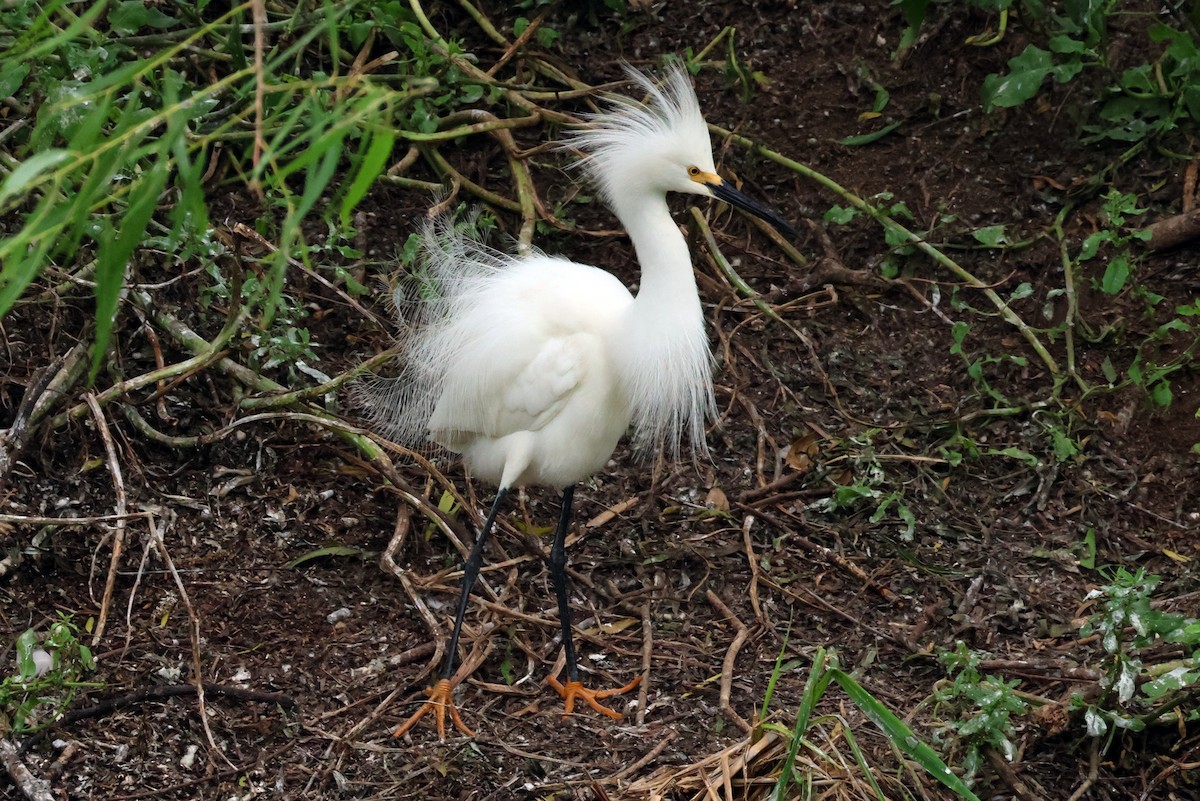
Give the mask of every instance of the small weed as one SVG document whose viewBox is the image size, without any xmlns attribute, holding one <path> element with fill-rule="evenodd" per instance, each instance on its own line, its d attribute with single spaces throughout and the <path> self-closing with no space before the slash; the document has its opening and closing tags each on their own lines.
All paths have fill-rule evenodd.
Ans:
<svg viewBox="0 0 1200 801">
<path fill-rule="evenodd" d="M 1102 208 L 1102 217 L 1107 226 L 1090 235 L 1085 239 L 1076 258 L 1077 262 L 1089 261 L 1098 255 L 1102 246 L 1108 245 L 1111 253 L 1103 275 L 1097 282 L 1097 287 L 1108 295 L 1116 295 L 1125 288 L 1133 273 L 1136 259 L 1129 250 L 1132 241 L 1149 239 L 1149 233 L 1144 231 L 1124 232 L 1122 228 L 1129 217 L 1145 213 L 1147 209 L 1138 207 L 1135 195 L 1122 193 L 1115 189 L 1109 189 Z"/>
<path fill-rule="evenodd" d="M 1192 698 L 1200 675 L 1200 620 L 1153 609 L 1151 596 L 1160 582 L 1159 578 L 1140 569 L 1133 573 L 1120 566 L 1111 574 L 1111 583 L 1089 593 L 1088 599 L 1100 601 L 1099 610 L 1081 627 L 1081 636 L 1096 636 L 1109 659 L 1102 684 L 1106 694 L 1096 702 L 1090 704 L 1076 698 L 1076 707 L 1083 707 L 1088 734 L 1095 737 L 1114 734 L 1118 730 L 1141 731 L 1147 724 Z M 1160 664 L 1144 664 L 1151 648 L 1162 643 L 1183 645 L 1190 653 L 1187 657 Z M 1197 709 L 1180 709 L 1180 714 L 1195 715 Z"/>
<path fill-rule="evenodd" d="M 30 732 L 52 720 L 69 705 L 77 689 L 99 685 L 80 681 L 85 674 L 96 668 L 91 651 L 79 638 L 79 632 L 68 616 L 62 615 L 43 636 L 31 628 L 20 635 L 16 641 L 17 673 L 0 680 L 0 734 Z"/>
<path fill-rule="evenodd" d="M 1028 27 L 1039 36 L 1039 43 L 1029 43 L 1019 54 L 1008 60 L 1006 73 L 988 75 L 981 86 L 981 103 L 986 111 L 1023 105 L 1037 96 L 1048 78 L 1064 84 L 1088 75 L 1098 83 L 1097 100 L 1081 125 L 1085 144 L 1107 139 L 1132 144 L 1174 133 L 1187 133 L 1200 123 L 1200 45 L 1186 23 L 1177 28 L 1158 22 L 1146 29 L 1151 51 L 1159 51 L 1153 61 L 1118 71 L 1108 60 L 1111 42 L 1109 35 L 1110 19 L 1117 11 L 1117 3 L 1106 0 L 1095 2 L 1071 2 L 1056 6 L 1032 0 L 961 0 L 965 4 L 999 16 L 1001 33 L 993 37 L 972 36 L 967 43 L 990 46 L 1002 40 L 1010 9 L 1017 6 Z M 930 6 L 929 0 L 895 0 L 904 13 L 908 27 L 901 41 L 901 50 L 911 46 Z"/>
<path fill-rule="evenodd" d="M 939 733 L 943 737 L 952 736 L 963 749 L 964 780 L 971 785 L 983 763 L 982 748 L 993 748 L 1011 762 L 1015 756 L 1016 748 L 1012 740 L 1015 732 L 1011 717 L 1025 714 L 1029 707 L 1015 692 L 1020 682 L 980 673 L 981 655 L 959 641 L 954 650 L 941 654 L 940 659 L 952 677 L 952 684 L 934 692 L 935 711 L 940 708 L 947 710 L 954 716 Z"/>
<path fill-rule="evenodd" d="M 970 324 L 962 321 L 955 321 L 951 329 L 951 336 L 953 341 L 949 350 L 950 354 L 959 356 L 966 366 L 967 374 L 986 395 L 998 404 L 1011 406 L 1011 401 L 1002 393 L 992 387 L 986 377 L 985 368 L 995 365 L 1011 364 L 1021 368 L 1028 366 L 1028 359 L 1023 356 L 1006 354 L 998 356 L 986 355 L 972 357 L 968 355 L 965 345 L 967 337 L 971 330 Z"/>
<path fill-rule="evenodd" d="M 1090 701 L 1076 695 L 1070 704 L 1076 712 L 1081 711 L 1088 736 L 1113 738 L 1120 730 L 1137 732 L 1170 713 L 1191 721 L 1200 715 L 1195 703 L 1200 682 L 1200 620 L 1155 609 L 1150 598 L 1161 579 L 1140 569 L 1133 573 L 1120 566 L 1109 574 L 1111 583 L 1090 592 L 1086 598 L 1099 602 L 1099 608 L 1079 630 L 1083 637 L 1096 636 L 1106 656 L 1101 698 Z M 939 738 L 963 749 L 964 778 L 970 783 L 982 764 L 982 749 L 991 747 L 1011 761 L 1015 753 L 1013 739 L 1016 729 L 1013 718 L 1028 713 L 1030 707 L 1018 694 L 1019 681 L 980 673 L 981 655 L 959 642 L 954 650 L 939 657 L 953 679 L 949 686 L 936 689 L 932 697 L 938 709 L 952 712 L 953 718 L 938 731 Z M 1092 568 L 1096 555 L 1096 531 L 1089 529 L 1079 546 L 1081 567 Z M 1163 644 L 1182 646 L 1186 656 L 1163 662 L 1148 661 Z"/>
</svg>

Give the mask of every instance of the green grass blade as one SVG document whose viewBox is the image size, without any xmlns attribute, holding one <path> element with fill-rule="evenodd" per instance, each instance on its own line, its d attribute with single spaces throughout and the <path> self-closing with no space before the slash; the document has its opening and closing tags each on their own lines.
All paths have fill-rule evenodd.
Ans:
<svg viewBox="0 0 1200 801">
<path fill-rule="evenodd" d="M 972 801 L 980 801 L 961 778 L 955 775 L 932 748 L 917 738 L 912 729 L 850 676 L 838 668 L 831 668 L 827 673 L 850 698 L 886 735 L 892 744 L 919 764 L 932 776 L 963 798 Z"/>
<path fill-rule="evenodd" d="M 0 185 L 0 209 L 10 198 L 24 194 L 34 185 L 38 177 L 71 158 L 73 154 L 69 151 L 64 149 L 52 149 L 35 154 L 18 165 Z"/>
<path fill-rule="evenodd" d="M 164 154 L 154 165 L 146 176 L 131 191 L 131 201 L 120 221 L 120 233 L 108 243 L 102 238 L 97 254 L 96 287 L 96 331 L 88 382 L 95 379 L 110 339 L 127 265 L 135 249 L 142 241 L 169 173 L 169 160 Z"/>
<path fill-rule="evenodd" d="M 782 769 L 770 796 L 771 801 L 784 801 L 793 776 L 795 761 L 817 704 L 829 685 L 830 675 L 826 668 L 827 662 L 827 654 L 824 648 L 818 648 L 813 659 L 813 664 L 806 682 L 788 750 Z"/>
<path fill-rule="evenodd" d="M 360 162 L 352 184 L 347 190 L 342 200 L 340 214 L 342 225 L 349 226 L 351 213 L 365 195 L 374 181 L 383 171 L 392 151 L 396 138 L 392 129 L 376 129 L 370 136 L 370 141 Z"/>
<path fill-rule="evenodd" d="M 22 49 L 25 39 L 19 40 L 16 46 L 0 55 L 0 62 L 11 63 L 19 58 L 26 61 L 31 61 L 56 50 L 66 43 L 93 29 L 94 23 L 107 6 L 107 2 L 96 2 L 82 14 L 77 17 L 66 29 L 54 36 L 41 41 L 27 50 Z M 36 30 L 40 23 L 48 21 L 49 16 L 56 8 L 66 3 L 54 4 L 45 10 L 30 30 Z"/>
<path fill-rule="evenodd" d="M 843 729 L 842 733 L 855 760 L 878 801 L 889 801 L 877 782 L 874 775 L 874 771 L 868 766 L 865 758 L 850 727 L 843 722 Z"/>
<path fill-rule="evenodd" d="M 4 317 L 27 287 L 32 283 L 48 260 L 51 248 L 56 244 L 55 234 L 66 218 L 67 207 L 56 202 L 57 198 L 47 194 L 17 233 L 9 239 L 0 240 L 0 320 Z"/>
</svg>

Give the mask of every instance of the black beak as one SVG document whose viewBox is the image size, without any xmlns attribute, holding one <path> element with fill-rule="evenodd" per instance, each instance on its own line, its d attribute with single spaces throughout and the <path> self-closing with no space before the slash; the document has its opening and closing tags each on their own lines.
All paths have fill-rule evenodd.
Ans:
<svg viewBox="0 0 1200 801">
<path fill-rule="evenodd" d="M 720 183 L 705 183 L 715 197 L 731 205 L 741 209 L 769 223 L 788 239 L 793 241 L 799 238 L 799 232 L 786 220 L 773 210 L 735 189 L 727 182 Z"/>
</svg>

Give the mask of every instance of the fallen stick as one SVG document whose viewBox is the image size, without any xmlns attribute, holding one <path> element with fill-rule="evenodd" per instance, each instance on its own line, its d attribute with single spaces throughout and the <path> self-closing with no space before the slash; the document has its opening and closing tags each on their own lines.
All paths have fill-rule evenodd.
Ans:
<svg viewBox="0 0 1200 801">
<path fill-rule="evenodd" d="M 1160 251 L 1169 249 L 1185 243 L 1193 239 L 1200 238 L 1200 206 L 1184 213 L 1161 220 L 1142 230 L 1150 235 L 1146 242 L 1146 249 L 1153 251 Z"/>
<path fill-rule="evenodd" d="M 29 801 L 55 801 L 48 782 L 33 775 L 21 760 L 16 746 L 10 739 L 4 738 L 0 740 L 0 760 L 15 785 Z"/>
</svg>

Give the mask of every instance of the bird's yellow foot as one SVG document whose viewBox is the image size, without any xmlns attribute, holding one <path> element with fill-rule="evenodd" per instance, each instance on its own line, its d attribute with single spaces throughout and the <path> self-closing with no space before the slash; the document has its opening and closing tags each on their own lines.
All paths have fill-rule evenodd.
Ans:
<svg viewBox="0 0 1200 801">
<path fill-rule="evenodd" d="M 425 690 L 428 700 L 406 721 L 392 732 L 394 737 L 404 736 L 423 716 L 430 712 L 434 713 L 439 739 L 444 742 L 446 732 L 445 719 L 447 710 L 455 727 L 469 737 L 474 737 L 475 733 L 465 725 L 452 699 L 454 684 L 448 679 L 443 679 Z"/>
<path fill-rule="evenodd" d="M 578 680 L 570 680 L 564 685 L 553 676 L 549 676 L 547 681 L 564 699 L 564 719 L 572 714 L 576 697 L 582 699 L 595 711 L 614 719 L 620 719 L 623 715 L 598 702 L 613 696 L 623 694 L 635 688 L 640 684 L 642 676 L 638 675 L 633 681 L 623 687 L 609 690 L 596 691 L 587 689 Z"/>
</svg>

